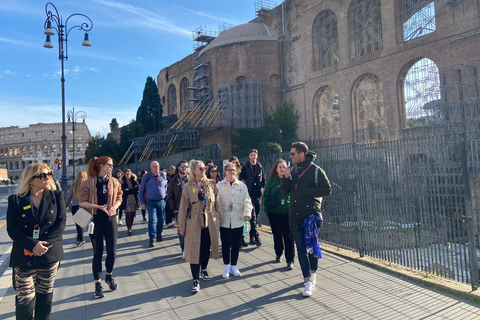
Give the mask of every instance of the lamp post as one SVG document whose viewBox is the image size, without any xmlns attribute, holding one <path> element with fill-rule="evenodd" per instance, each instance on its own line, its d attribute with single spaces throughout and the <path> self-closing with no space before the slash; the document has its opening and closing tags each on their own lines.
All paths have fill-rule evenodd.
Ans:
<svg viewBox="0 0 480 320">
<path fill-rule="evenodd" d="M 72 109 L 67 112 L 68 124 L 72 124 L 73 145 L 73 175 L 75 178 L 76 174 L 75 170 L 76 160 L 75 156 L 76 142 L 75 137 L 76 125 L 77 119 L 82 118 L 84 123 L 87 116 L 86 112 L 82 111 L 77 111 L 75 114 L 75 109 L 73 106 Z"/>
<path fill-rule="evenodd" d="M 67 163 L 66 140 L 65 109 L 65 90 L 64 65 L 64 61 L 68 59 L 68 36 L 71 30 L 78 28 L 78 30 L 85 32 L 82 45 L 87 47 L 91 46 L 88 33 L 93 27 L 93 22 L 89 17 L 83 14 L 77 13 L 72 14 L 63 22 L 62 16 L 58 12 L 57 8 L 50 2 L 48 2 L 45 7 L 45 11 L 47 17 L 44 24 L 44 33 L 46 36 L 46 40 L 43 46 L 46 48 L 54 48 L 49 37 L 54 35 L 56 30 L 58 35 L 59 55 L 59 59 L 61 62 L 61 83 L 62 105 L 62 169 L 61 186 L 64 191 L 67 189 L 67 184 L 68 180 L 67 175 Z M 68 20 L 73 17 L 80 17 L 87 20 L 79 25 L 68 28 Z"/>
</svg>

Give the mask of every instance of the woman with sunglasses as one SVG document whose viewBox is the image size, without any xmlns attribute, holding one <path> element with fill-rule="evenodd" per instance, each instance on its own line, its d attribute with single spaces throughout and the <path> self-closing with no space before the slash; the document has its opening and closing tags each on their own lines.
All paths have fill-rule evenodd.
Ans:
<svg viewBox="0 0 480 320">
<path fill-rule="evenodd" d="M 54 282 L 59 263 L 64 257 L 62 242 L 62 236 L 66 222 L 66 208 L 63 193 L 55 190 L 55 186 L 52 180 L 53 172 L 45 163 L 35 163 L 30 165 L 23 171 L 21 180 L 15 194 L 8 197 L 7 222 L 7 231 L 13 242 L 13 247 L 10 257 L 10 265 L 13 269 L 13 286 L 16 291 L 16 319 L 49 319 L 52 308 Z"/>
<path fill-rule="evenodd" d="M 218 202 L 218 206 L 221 216 L 221 222 L 220 233 L 222 244 L 222 254 L 224 265 L 224 270 L 222 277 L 226 279 L 232 274 L 236 277 L 241 276 L 241 272 L 237 269 L 237 264 L 243 232 L 244 220 L 250 220 L 253 207 L 246 185 L 237 179 L 238 169 L 234 163 L 229 162 L 224 165 L 224 173 L 225 179 L 216 184 L 219 190 Z"/>
<path fill-rule="evenodd" d="M 112 274 L 115 261 L 115 253 L 116 249 L 118 228 L 116 216 L 117 210 L 120 206 L 122 202 L 122 191 L 121 186 L 118 180 L 112 176 L 113 162 L 112 158 L 105 156 L 91 158 L 88 168 L 88 173 L 89 179 L 83 182 L 80 188 L 79 198 L 80 204 L 83 208 L 90 209 L 93 214 L 93 219 L 94 227 L 93 234 L 90 234 L 94 253 L 92 264 L 92 268 L 95 285 L 95 292 L 94 296 L 96 299 L 104 297 L 103 288 L 101 285 L 102 265 L 102 259 L 104 248 L 103 240 L 105 237 L 106 251 L 107 253 L 105 262 L 106 274 L 105 281 L 109 286 L 112 291 L 117 290 L 117 285 L 114 280 Z"/>
<path fill-rule="evenodd" d="M 221 181 L 221 177 L 219 171 L 218 173 L 218 168 L 217 166 L 212 164 L 212 165 L 208 167 L 206 175 L 208 179 L 210 179 L 217 183 Z"/>
<path fill-rule="evenodd" d="M 71 211 L 74 216 L 78 210 L 80 206 L 79 204 L 78 195 L 80 188 L 81 184 L 89 178 L 86 171 L 83 170 L 78 172 L 72 185 L 69 190 L 67 194 L 66 202 L 67 206 L 71 202 L 72 206 Z M 77 232 L 77 247 L 81 247 L 85 243 L 83 235 L 84 231 L 83 228 L 76 224 L 75 223 Z"/>
<path fill-rule="evenodd" d="M 216 201 L 218 194 L 218 189 L 215 183 L 211 180 L 205 177 L 205 167 L 203 161 L 192 160 L 189 165 L 191 172 L 188 182 L 183 189 L 178 214 L 178 223 L 177 227 L 181 236 L 185 236 L 185 260 L 189 262 L 193 279 L 192 293 L 196 293 L 200 291 L 200 267 L 203 280 L 207 281 L 211 279 L 206 269 L 209 261 L 210 249 L 211 248 L 213 259 L 219 259 L 219 214 L 216 208 Z"/>
<path fill-rule="evenodd" d="M 122 206 L 124 207 L 128 236 L 132 236 L 132 228 L 136 210 L 140 207 L 140 200 L 138 196 L 139 188 L 139 184 L 136 175 L 132 173 L 130 169 L 126 169 L 124 176 L 120 180 L 122 187 L 123 195 L 123 199 Z"/>
</svg>

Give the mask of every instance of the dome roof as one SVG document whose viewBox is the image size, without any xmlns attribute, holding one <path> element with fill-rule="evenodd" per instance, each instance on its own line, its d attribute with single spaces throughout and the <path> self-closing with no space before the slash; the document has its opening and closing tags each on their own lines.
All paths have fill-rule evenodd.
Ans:
<svg viewBox="0 0 480 320">
<path fill-rule="evenodd" d="M 220 46 L 233 43 L 255 41 L 278 41 L 278 35 L 273 28 L 262 23 L 246 23 L 248 24 L 243 24 L 224 31 L 200 52 L 201 54 L 210 49 Z"/>
</svg>

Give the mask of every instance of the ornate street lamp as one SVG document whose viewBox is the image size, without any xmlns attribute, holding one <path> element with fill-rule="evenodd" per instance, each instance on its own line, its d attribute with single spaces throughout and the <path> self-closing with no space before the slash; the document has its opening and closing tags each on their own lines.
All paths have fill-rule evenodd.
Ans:
<svg viewBox="0 0 480 320">
<path fill-rule="evenodd" d="M 93 22 L 88 16 L 78 13 L 72 14 L 63 22 L 62 18 L 59 14 L 57 8 L 50 2 L 48 2 L 45 7 L 46 14 L 47 18 L 44 24 L 44 33 L 46 36 L 46 40 L 44 44 L 44 48 L 54 48 L 49 37 L 54 35 L 56 30 L 58 35 L 59 53 L 59 59 L 61 62 L 61 79 L 62 101 L 62 164 L 62 168 L 61 187 L 65 192 L 67 188 L 67 159 L 65 113 L 65 88 L 64 84 L 65 80 L 64 75 L 64 60 L 68 60 L 68 36 L 71 30 L 77 28 L 80 30 L 85 32 L 84 40 L 81 45 L 88 47 L 91 46 L 88 33 L 93 27 Z M 67 25 L 70 18 L 74 17 L 75 15 L 88 20 L 79 25 L 75 25 L 69 29 Z"/>
<path fill-rule="evenodd" d="M 75 114 L 75 109 L 73 106 L 72 109 L 67 112 L 68 122 L 66 123 L 71 124 L 72 124 L 73 144 L 73 173 L 74 179 L 76 176 L 75 166 L 76 164 L 75 152 L 76 146 L 75 134 L 76 128 L 76 123 L 79 118 L 82 118 L 84 123 L 87 116 L 86 112 L 82 111 L 77 111 Z"/>
</svg>

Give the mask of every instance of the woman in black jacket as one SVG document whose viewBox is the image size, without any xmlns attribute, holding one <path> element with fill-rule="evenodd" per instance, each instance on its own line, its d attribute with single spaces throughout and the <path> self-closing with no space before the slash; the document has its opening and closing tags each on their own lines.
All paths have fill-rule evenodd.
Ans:
<svg viewBox="0 0 480 320">
<path fill-rule="evenodd" d="M 132 173 L 130 169 L 127 169 L 124 175 L 120 181 L 122 185 L 123 197 L 122 207 L 123 205 L 126 217 L 126 223 L 128 231 L 128 235 L 131 236 L 132 234 L 132 227 L 136 211 L 140 206 L 140 202 L 138 196 L 139 188 L 139 184 L 136 176 Z"/>
<path fill-rule="evenodd" d="M 10 265 L 13 269 L 13 286 L 17 292 L 16 299 L 16 319 L 32 319 L 35 314 L 35 319 L 49 319 L 52 308 L 54 282 L 59 263 L 64 257 L 62 242 L 62 236 L 66 222 L 66 208 L 62 191 L 55 191 L 55 186 L 52 179 L 54 172 L 44 163 L 35 163 L 28 166 L 24 171 L 16 193 L 8 198 L 7 221 L 7 231 L 13 242 L 13 247 L 10 259 Z"/>
</svg>

